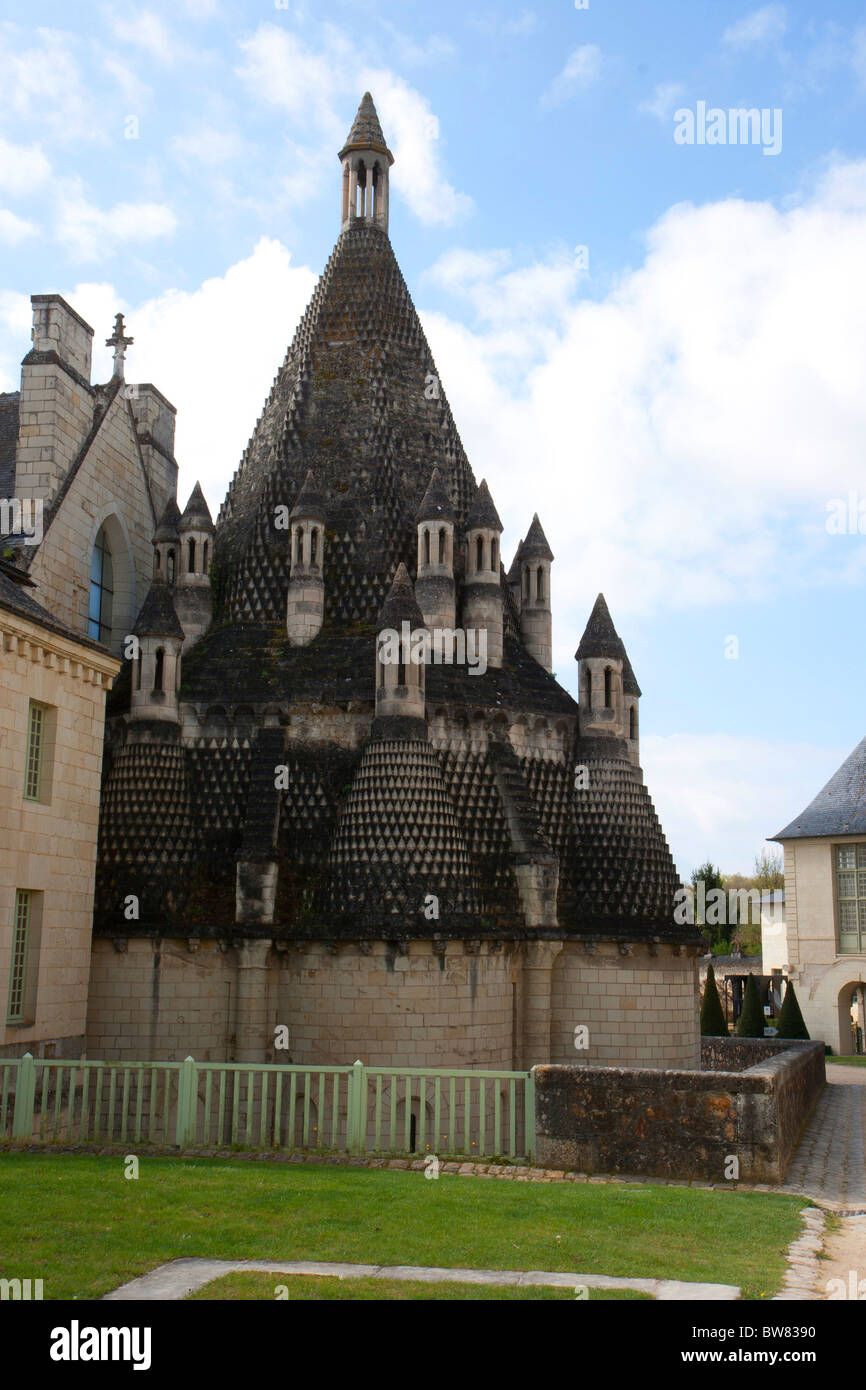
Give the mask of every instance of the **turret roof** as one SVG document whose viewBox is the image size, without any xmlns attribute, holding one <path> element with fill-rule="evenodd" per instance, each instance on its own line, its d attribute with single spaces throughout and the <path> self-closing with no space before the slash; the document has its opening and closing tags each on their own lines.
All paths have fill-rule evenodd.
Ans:
<svg viewBox="0 0 866 1390">
<path fill-rule="evenodd" d="M 291 519 L 305 518 L 325 521 L 326 516 L 326 508 L 324 499 L 319 489 L 312 468 L 307 473 L 300 491 L 290 514 Z"/>
<path fill-rule="evenodd" d="M 175 637 L 183 640 L 185 634 L 179 622 L 168 586 L 162 580 L 156 579 L 152 584 L 132 629 L 133 636 Z"/>
<path fill-rule="evenodd" d="M 444 520 L 453 522 L 455 518 L 450 496 L 437 464 L 433 469 L 428 487 L 415 518 L 418 523 L 428 520 Z"/>
<path fill-rule="evenodd" d="M 599 593 L 575 656 L 577 660 L 594 657 L 609 657 L 627 660 L 625 648 L 615 629 L 603 594 Z"/>
<path fill-rule="evenodd" d="M 502 523 L 492 499 L 485 479 L 482 479 L 468 512 L 466 524 L 467 529 L 478 528 L 482 527 L 496 530 L 501 533 L 503 529 Z"/>
<path fill-rule="evenodd" d="M 169 498 L 156 531 L 153 538 L 155 542 L 162 542 L 175 541 L 179 539 L 179 527 L 181 519 L 181 514 L 175 498 Z"/>
<path fill-rule="evenodd" d="M 355 119 L 344 146 L 338 155 L 341 159 L 353 149 L 372 150 L 384 153 L 393 164 L 393 156 L 387 146 L 372 97 L 369 91 L 364 94 L 359 107 Z"/>
<path fill-rule="evenodd" d="M 195 485 L 180 519 L 179 529 L 181 532 L 192 529 L 214 531 L 214 527 L 210 511 L 198 480 Z"/>
<path fill-rule="evenodd" d="M 532 523 L 522 546 L 522 553 L 524 558 L 542 559 L 553 561 L 554 557 L 536 512 L 533 517 Z"/>
<path fill-rule="evenodd" d="M 411 625 L 412 630 L 425 627 L 425 620 L 415 597 L 413 585 L 405 565 L 401 562 L 397 570 L 389 593 L 381 610 L 376 630 L 390 629 L 398 630 L 402 621 L 408 621 Z"/>
</svg>

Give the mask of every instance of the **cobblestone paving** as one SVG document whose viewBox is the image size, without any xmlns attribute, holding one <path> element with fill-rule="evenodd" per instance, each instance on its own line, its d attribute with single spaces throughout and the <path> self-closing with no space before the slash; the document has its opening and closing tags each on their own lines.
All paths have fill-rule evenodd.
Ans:
<svg viewBox="0 0 866 1390">
<path fill-rule="evenodd" d="M 827 1072 L 828 1082 L 811 1121 L 789 1168 L 784 1186 L 776 1190 L 807 1196 L 831 1210 L 839 1212 L 866 1212 L 866 1069 L 834 1065 L 828 1061 Z"/>
</svg>

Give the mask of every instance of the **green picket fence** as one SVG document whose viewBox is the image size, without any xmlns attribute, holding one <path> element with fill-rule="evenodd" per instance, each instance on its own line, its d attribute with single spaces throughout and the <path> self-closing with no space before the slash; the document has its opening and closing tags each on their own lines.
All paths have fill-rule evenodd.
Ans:
<svg viewBox="0 0 866 1390">
<path fill-rule="evenodd" d="M 183 1062 L 167 1063 L 34 1059 L 29 1053 L 20 1059 L 0 1060 L 0 1137 L 29 1142 L 80 1144 L 142 1144 L 166 1147 L 224 1149 L 236 1147 L 284 1150 L 320 1150 L 366 1155 L 434 1153 L 476 1159 L 495 1156 L 532 1159 L 535 1147 L 535 1088 L 533 1072 L 367 1067 L 361 1062 L 339 1067 L 210 1063 Z"/>
</svg>

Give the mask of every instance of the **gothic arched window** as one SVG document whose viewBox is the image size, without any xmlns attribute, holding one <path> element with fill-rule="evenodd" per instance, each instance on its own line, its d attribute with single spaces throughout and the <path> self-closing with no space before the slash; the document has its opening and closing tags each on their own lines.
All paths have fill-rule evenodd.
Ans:
<svg viewBox="0 0 866 1390">
<path fill-rule="evenodd" d="M 478 536 L 476 543 L 476 571 L 480 572 L 483 568 L 483 551 L 484 545 L 483 536 Z"/>
<path fill-rule="evenodd" d="M 174 585 L 175 581 L 176 558 L 174 549 L 172 548 L 167 553 L 167 581 L 169 585 Z"/>
<path fill-rule="evenodd" d="M 192 575 L 195 571 L 195 540 L 191 537 L 188 542 L 188 573 Z"/>
<path fill-rule="evenodd" d="M 446 531 L 444 527 L 439 530 L 439 553 L 438 560 L 440 565 L 445 563 L 446 557 Z"/>
<path fill-rule="evenodd" d="M 157 692 L 162 692 L 164 687 L 164 649 L 158 648 L 155 654 L 154 679 L 153 690 Z"/>
<path fill-rule="evenodd" d="M 604 677 L 605 707 L 610 709 L 612 702 L 611 695 L 612 691 L 611 668 L 605 668 Z"/>
<path fill-rule="evenodd" d="M 634 706 L 631 706 L 629 714 L 630 715 L 629 722 L 629 736 L 632 741 L 636 738 L 636 712 Z"/>
<path fill-rule="evenodd" d="M 495 572 L 497 568 L 497 541 L 494 537 L 491 541 L 491 558 L 490 567 L 493 572 Z"/>
<path fill-rule="evenodd" d="M 91 564 L 88 618 L 88 635 L 95 640 L 108 645 L 111 636 L 114 584 L 112 556 L 103 526 L 99 528 L 93 548 Z"/>
</svg>

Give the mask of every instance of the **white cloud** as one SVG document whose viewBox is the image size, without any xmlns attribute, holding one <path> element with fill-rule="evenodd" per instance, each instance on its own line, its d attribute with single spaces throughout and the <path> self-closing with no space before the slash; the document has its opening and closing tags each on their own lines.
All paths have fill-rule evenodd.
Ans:
<svg viewBox="0 0 866 1390">
<path fill-rule="evenodd" d="M 685 90 L 683 84 L 676 82 L 667 82 L 658 84 L 654 87 L 652 97 L 640 103 L 637 109 L 641 112 L 645 112 L 653 116 L 663 124 L 669 121 L 678 102 Z"/>
<path fill-rule="evenodd" d="M 533 11 L 524 9 L 517 18 L 505 21 L 504 26 L 505 32 L 512 36 L 525 36 L 533 32 L 537 26 L 537 14 Z"/>
<path fill-rule="evenodd" d="M 36 231 L 34 224 L 17 216 L 7 209 L 0 209 L 0 241 L 10 245 L 16 245 L 27 237 L 35 235 Z"/>
<path fill-rule="evenodd" d="M 709 859 L 719 863 L 723 873 L 751 873 L 756 854 L 778 846 L 766 844 L 766 839 L 785 827 L 807 806 L 851 750 L 837 745 L 824 746 L 811 743 L 781 743 L 724 734 L 706 735 L 678 734 L 667 736 L 641 736 L 641 759 L 647 785 L 681 877 L 688 880 L 693 868 Z"/>
<path fill-rule="evenodd" d="M 151 58 L 163 63 L 172 63 L 179 55 L 177 41 L 161 17 L 151 11 L 144 10 L 122 17 L 110 9 L 107 13 L 112 32 L 119 41 L 144 50 Z"/>
<path fill-rule="evenodd" d="M 453 188 L 443 173 L 437 120 L 425 97 L 388 69 L 363 66 L 363 55 L 334 28 L 327 28 L 321 49 L 313 52 L 294 35 L 266 23 L 240 45 L 243 57 L 238 74 L 255 97 L 289 114 L 301 129 L 316 132 L 315 144 L 301 147 L 306 176 L 301 189 L 306 196 L 317 192 L 347 134 L 345 111 L 348 97 L 357 101 L 365 87 L 371 90 L 388 142 L 397 162 L 391 178 L 394 192 L 405 200 L 416 217 L 428 224 L 447 225 L 465 216 L 473 206 L 471 199 Z"/>
<path fill-rule="evenodd" d="M 174 137 L 169 141 L 169 147 L 175 156 L 184 161 L 212 166 L 217 166 L 231 161 L 241 153 L 244 147 L 243 142 L 235 132 L 202 125 L 182 135 Z"/>
<path fill-rule="evenodd" d="M 40 27 L 33 33 L 11 24 L 2 24 L 0 28 L 0 71 L 3 75 L 3 108 L 28 122 L 31 127 L 45 126 L 56 140 L 68 142 L 83 139 L 105 140 L 104 128 L 94 119 L 93 108 L 69 36 L 59 31 Z"/>
<path fill-rule="evenodd" d="M 587 90 L 597 81 L 601 73 L 603 58 L 601 49 L 596 44 L 584 44 L 575 49 L 570 55 L 563 69 L 553 80 L 541 95 L 540 102 L 543 107 L 558 107 L 569 100 L 577 93 Z"/>
<path fill-rule="evenodd" d="M 288 250 L 275 240 L 262 238 L 249 256 L 191 292 L 173 290 L 138 305 L 129 305 L 109 284 L 79 284 L 63 295 L 97 330 L 94 339 L 94 379 L 107 381 L 111 372 L 111 351 L 102 345 L 117 309 L 126 313 L 128 333 L 136 339 L 126 358 L 128 380 L 153 382 L 178 408 L 176 453 L 180 466 L 178 495 L 183 505 L 196 480 L 200 479 L 215 517 L 300 318 L 315 287 L 317 276 L 310 268 L 293 266 Z"/>
<path fill-rule="evenodd" d="M 28 194 L 46 183 L 51 173 L 51 164 L 37 145 L 23 146 L 15 146 L 0 136 L 0 191 L 13 196 Z"/>
<path fill-rule="evenodd" d="M 731 199 L 697 208 L 686 204 L 671 208 L 648 233 L 646 260 L 595 303 L 576 298 L 574 271 L 561 257 L 521 270 L 498 254 L 450 253 L 430 273 L 459 299 L 462 324 L 442 311 L 422 315 L 441 377 L 477 477 L 487 475 L 506 528 L 502 552 L 508 558 L 537 508 L 556 557 L 555 669 L 570 671 L 575 637 L 586 622 L 588 597 L 604 589 L 616 618 L 686 607 L 763 598 L 806 581 L 845 580 L 843 545 L 825 533 L 826 502 L 862 484 L 862 441 L 866 434 L 866 282 L 862 274 L 862 248 L 866 234 L 866 161 L 834 166 L 802 203 L 782 213 L 767 203 Z M 527 500 L 527 463 L 532 467 L 532 505 Z M 863 567 L 854 563 L 847 574 L 856 583 Z"/>
<path fill-rule="evenodd" d="M 744 47 L 769 41 L 779 38 L 787 31 L 787 19 L 785 7 L 780 4 L 769 4 L 751 12 L 738 21 L 726 28 L 723 34 L 723 41 L 735 47 Z"/>
<path fill-rule="evenodd" d="M 120 202 L 109 208 L 100 208 L 87 199 L 80 181 L 72 179 L 66 182 L 59 198 L 56 231 L 57 238 L 63 243 L 74 258 L 82 260 L 96 260 L 115 251 L 119 245 L 148 241 L 172 235 L 178 224 L 172 209 L 163 204 L 152 202 Z"/>
</svg>

